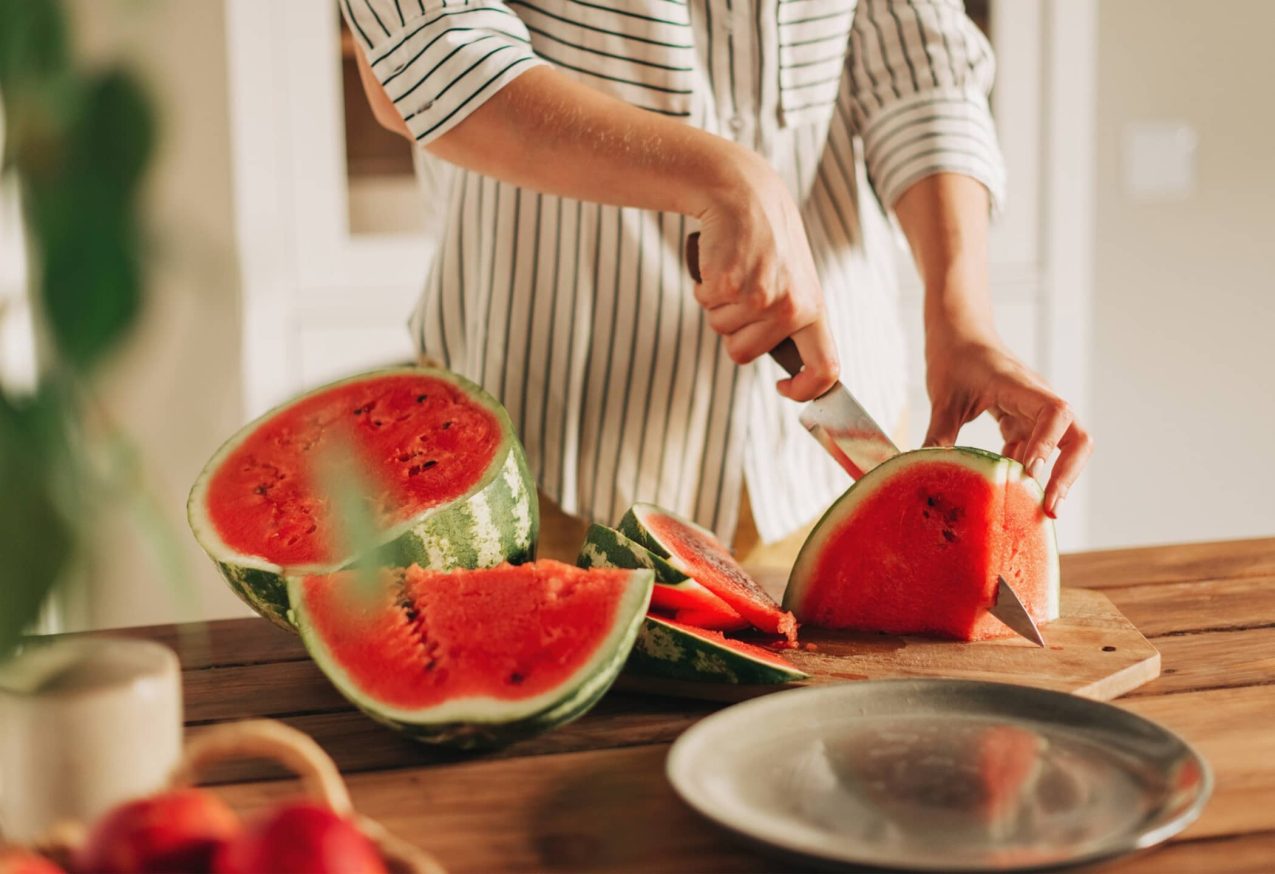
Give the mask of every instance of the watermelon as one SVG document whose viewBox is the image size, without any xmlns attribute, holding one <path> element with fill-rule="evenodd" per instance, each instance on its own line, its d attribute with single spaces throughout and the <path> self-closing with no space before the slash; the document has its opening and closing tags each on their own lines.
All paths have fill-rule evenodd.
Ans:
<svg viewBox="0 0 1275 874">
<path fill-rule="evenodd" d="M 719 632 L 688 625 L 649 613 L 641 629 L 625 669 L 631 674 L 679 680 L 741 684 L 766 684 L 783 683 L 804 679 L 808 676 L 780 656 L 764 648 L 741 641 L 727 638 Z"/>
<path fill-rule="evenodd" d="M 238 432 L 217 451 L 194 484 L 188 503 L 188 519 L 195 536 L 242 600 L 278 625 L 288 628 L 285 577 L 321 574 L 349 565 L 354 556 L 339 548 L 329 502 L 317 493 L 314 459 L 326 451 L 356 451 L 372 482 L 372 509 L 380 526 L 381 563 L 403 566 L 415 562 L 434 569 L 487 567 L 533 559 L 539 521 L 536 491 L 522 450 L 505 410 L 479 387 L 452 372 L 407 366 L 363 374 L 319 388 L 270 411 Z"/>
<path fill-rule="evenodd" d="M 723 628 L 746 628 L 750 625 L 728 604 L 701 584 L 675 568 L 663 557 L 651 551 L 614 529 L 596 523 L 589 526 L 576 564 L 581 567 L 647 568 L 655 572 L 655 584 L 652 595 L 652 608 L 673 613 L 686 612 L 697 618 L 714 624 L 704 627 Z M 691 624 L 699 624 L 688 619 Z"/>
<path fill-rule="evenodd" d="M 287 584 L 297 626 L 309 654 L 342 695 L 373 718 L 427 742 L 466 747 L 494 746 L 533 735 L 581 716 L 604 694 L 620 671 L 642 625 L 654 576 L 649 570 L 585 570 L 550 560 L 475 570 L 437 571 L 418 567 L 380 569 L 368 579 L 356 570 L 291 578 Z"/>
<path fill-rule="evenodd" d="M 724 544 L 711 532 L 690 521 L 653 505 L 640 503 L 634 505 L 620 521 L 619 530 L 627 537 L 664 559 L 678 571 L 692 578 L 731 607 L 754 627 L 767 633 L 785 636 L 790 642 L 795 641 L 797 624 L 793 614 L 784 611 L 741 567 Z"/>
<path fill-rule="evenodd" d="M 994 603 L 998 575 L 1004 576 L 1038 625 L 1057 618 L 1059 610 L 1059 564 L 1053 526 L 1042 510 L 1043 491 L 1018 462 L 989 452 L 966 448 L 931 448 L 900 454 L 870 471 L 838 499 L 818 523 L 797 557 L 783 601 L 802 622 L 819 627 L 935 636 L 967 641 L 1007 636 L 1014 633 L 987 611 Z"/>
</svg>

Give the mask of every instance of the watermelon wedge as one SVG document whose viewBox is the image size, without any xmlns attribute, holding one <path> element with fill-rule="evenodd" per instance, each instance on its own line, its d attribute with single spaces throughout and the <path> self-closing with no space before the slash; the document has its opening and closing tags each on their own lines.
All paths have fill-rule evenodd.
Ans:
<svg viewBox="0 0 1275 874">
<path fill-rule="evenodd" d="M 838 499 L 812 531 L 793 568 L 783 602 L 805 623 L 819 627 L 935 636 L 970 641 L 1014 634 L 987 610 L 994 602 L 998 575 L 1004 576 L 1038 625 L 1057 618 L 1059 610 L 1059 565 L 1053 526 L 1042 510 L 1043 491 L 1018 462 L 979 449 L 933 448 L 904 453 L 875 467 Z"/>
<path fill-rule="evenodd" d="M 655 615 L 647 615 L 625 669 L 635 675 L 701 682 L 744 684 L 769 684 L 791 682 L 809 677 L 782 657 L 764 648 L 726 637 L 719 632 L 696 627 Z"/>
<path fill-rule="evenodd" d="M 654 575 L 648 570 L 584 570 L 550 560 L 521 565 L 446 572 L 419 568 L 381 569 L 369 580 L 354 571 L 289 579 L 288 589 L 297 625 L 308 652 L 344 697 L 374 718 L 423 741 L 463 747 L 495 746 L 533 735 L 581 716 L 604 694 L 620 671 L 643 623 Z"/>
<path fill-rule="evenodd" d="M 690 521 L 653 505 L 640 503 L 634 505 L 621 520 L 619 527 L 621 533 L 667 561 L 678 571 L 692 578 L 727 604 L 757 629 L 786 637 L 791 642 L 795 641 L 797 624 L 793 614 L 784 611 L 741 567 L 724 544 L 711 532 Z"/>
<path fill-rule="evenodd" d="M 379 523 L 382 562 L 404 566 L 413 562 L 436 569 L 484 567 L 532 559 L 538 528 L 538 507 L 534 483 L 506 412 L 494 399 L 468 380 L 446 371 L 412 367 L 370 372 L 319 388 L 271 411 L 241 430 L 216 452 L 195 483 L 188 502 L 188 519 L 196 538 L 243 600 L 277 624 L 288 628 L 285 576 L 318 574 L 344 567 L 355 557 L 339 549 L 330 505 L 316 486 L 315 460 L 327 450 L 355 451 L 374 482 L 371 505 Z"/>
<path fill-rule="evenodd" d="M 614 529 L 598 524 L 591 524 L 576 562 L 581 568 L 606 567 L 635 569 L 644 568 L 651 569 L 656 576 L 652 596 L 652 608 L 674 613 L 685 611 L 714 623 L 703 627 L 722 628 L 747 628 L 749 624 L 730 605 L 701 584 L 675 568 L 663 557 L 651 551 Z"/>
</svg>

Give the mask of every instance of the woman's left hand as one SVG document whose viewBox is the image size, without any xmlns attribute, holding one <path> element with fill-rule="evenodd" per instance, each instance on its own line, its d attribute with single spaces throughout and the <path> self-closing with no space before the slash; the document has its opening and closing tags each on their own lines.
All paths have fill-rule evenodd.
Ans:
<svg viewBox="0 0 1275 874">
<path fill-rule="evenodd" d="M 1079 475 L 1092 452 L 1093 441 L 1086 429 L 1077 421 L 1069 405 L 1046 385 L 1042 378 L 1024 365 L 996 339 L 982 337 L 978 339 L 931 338 L 927 344 L 927 387 L 933 409 L 924 445 L 953 445 L 962 426 L 986 411 L 998 422 L 1004 442 L 1003 454 L 1022 463 L 1030 475 L 1040 480 L 1047 462 L 1057 450 L 1059 454 L 1046 488 L 1044 504 L 1046 514 L 1055 518 L 1058 505 Z"/>
</svg>

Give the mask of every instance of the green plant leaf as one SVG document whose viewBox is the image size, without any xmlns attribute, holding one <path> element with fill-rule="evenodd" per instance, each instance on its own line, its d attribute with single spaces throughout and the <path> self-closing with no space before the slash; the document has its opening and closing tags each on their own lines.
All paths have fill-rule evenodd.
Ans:
<svg viewBox="0 0 1275 874">
<path fill-rule="evenodd" d="M 48 595 L 61 580 L 75 546 L 75 529 L 56 493 L 56 475 L 51 469 L 64 454 L 59 403 L 45 394 L 18 407 L 7 400 L 0 401 L 0 493 L 5 497 L 0 503 L 0 566 L 5 569 L 0 587 L 0 659 L 9 653 L 36 619 Z"/>
<path fill-rule="evenodd" d="M 61 5 L 53 0 L 0 0 L 0 22 L 5 23 L 0 29 L 0 91 L 8 91 L 18 80 L 42 77 L 62 69 L 67 65 L 67 37 Z"/>
<path fill-rule="evenodd" d="M 24 181 L 24 205 L 32 233 L 33 246 L 39 254 L 39 289 L 45 324 L 61 358 L 83 373 L 121 341 L 137 318 L 143 296 L 143 241 L 137 218 L 142 173 L 154 149 L 154 122 L 142 87 L 125 71 L 111 70 L 91 78 L 78 96 L 63 96 L 72 108 L 19 128 L 27 140 L 15 147 L 16 162 Z"/>
</svg>

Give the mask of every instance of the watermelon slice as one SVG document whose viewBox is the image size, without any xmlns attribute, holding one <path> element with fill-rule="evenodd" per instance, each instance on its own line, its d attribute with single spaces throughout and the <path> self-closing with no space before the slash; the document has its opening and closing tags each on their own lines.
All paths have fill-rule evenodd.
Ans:
<svg viewBox="0 0 1275 874">
<path fill-rule="evenodd" d="M 810 535 L 794 566 L 783 602 L 805 623 L 820 627 L 936 636 L 971 641 L 1014 634 L 987 611 L 994 602 L 998 575 L 1004 576 L 1038 625 L 1057 618 L 1059 609 L 1059 565 L 1053 526 L 1042 510 L 1043 491 L 1018 462 L 979 449 L 931 448 L 901 454 L 870 471 L 835 502 Z"/>
<path fill-rule="evenodd" d="M 649 568 L 655 572 L 655 584 L 652 595 L 652 607 L 659 610 L 676 613 L 684 611 L 711 624 L 702 627 L 729 629 L 750 627 L 748 623 L 726 602 L 698 582 L 675 568 L 663 557 L 654 553 L 616 530 L 599 524 L 591 524 L 576 563 L 581 567 Z M 688 624 L 700 624 L 691 620 Z"/>
<path fill-rule="evenodd" d="M 741 567 L 724 544 L 711 532 L 690 521 L 653 505 L 640 503 L 634 505 L 621 520 L 619 527 L 621 533 L 667 561 L 677 570 L 694 579 L 727 604 L 755 627 L 768 633 L 785 636 L 790 643 L 795 641 L 797 624 L 793 614 L 784 611 Z"/>
<path fill-rule="evenodd" d="M 382 569 L 369 582 L 354 571 L 289 579 L 288 589 L 301 639 L 319 667 L 345 697 L 376 719 L 424 741 L 464 747 L 492 746 L 523 738 L 575 719 L 589 709 L 607 690 L 623 666 L 643 622 L 654 575 L 648 570 L 583 570 L 549 559 L 529 564 L 447 572 L 426 570 L 414 565 L 405 569 Z"/>
<path fill-rule="evenodd" d="M 719 632 L 688 625 L 656 615 L 647 615 L 626 666 L 626 671 L 638 675 L 690 681 L 741 684 L 769 684 L 790 682 L 809 677 L 782 657 L 764 648 L 726 637 Z"/>
<path fill-rule="evenodd" d="M 195 483 L 187 504 L 192 532 L 237 593 L 259 613 L 287 628 L 285 576 L 323 573 L 346 566 L 353 557 L 338 548 L 329 503 L 316 491 L 314 462 L 328 447 L 354 448 L 373 481 L 373 512 L 378 518 L 384 563 L 406 565 L 414 562 L 436 569 L 483 567 L 532 559 L 538 527 L 536 490 L 507 414 L 494 399 L 466 379 L 445 371 L 413 367 L 391 369 L 360 375 L 317 389 L 267 413 L 235 434 L 211 459 Z"/>
</svg>

